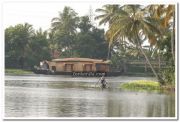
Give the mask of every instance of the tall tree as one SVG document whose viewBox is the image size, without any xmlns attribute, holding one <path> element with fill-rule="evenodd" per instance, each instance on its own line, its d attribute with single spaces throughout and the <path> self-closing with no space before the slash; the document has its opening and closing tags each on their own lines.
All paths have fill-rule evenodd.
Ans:
<svg viewBox="0 0 180 122">
<path fill-rule="evenodd" d="M 160 21 L 160 24 L 156 25 L 161 31 L 162 35 L 168 35 L 170 29 L 171 31 L 171 40 L 170 38 L 171 44 L 171 50 L 173 62 L 175 59 L 175 5 L 169 4 L 171 5 L 150 5 L 145 8 L 149 11 L 149 12 L 152 18 L 154 18 L 159 21 Z M 163 37 L 160 37 L 162 41 L 163 39 L 164 41 Z"/>
<path fill-rule="evenodd" d="M 92 25 L 91 24 L 88 16 L 84 16 L 80 18 L 80 20 L 79 27 L 80 31 L 77 35 L 76 38 L 76 42 L 74 50 L 78 53 L 80 57 L 95 58 L 103 58 L 103 60 L 106 56 L 107 50 L 107 44 L 109 44 L 105 41 L 104 34 L 104 30 L 98 29 L 96 28 Z M 97 53 L 94 53 L 95 52 Z"/>
<path fill-rule="evenodd" d="M 107 38 L 109 39 L 109 43 L 111 43 L 115 40 L 116 40 L 120 39 L 124 41 L 128 41 L 136 45 L 137 47 L 141 52 L 144 56 L 151 68 L 155 76 L 159 79 L 159 77 L 157 73 L 153 67 L 148 57 L 144 51 L 144 50 L 142 47 L 142 45 L 145 39 L 148 38 L 150 41 L 152 36 L 152 35 L 156 33 L 153 32 L 159 33 L 159 30 L 155 27 L 153 26 L 153 22 L 155 23 L 156 21 L 150 18 L 146 12 L 147 11 L 144 11 L 143 7 L 139 5 L 123 5 L 118 11 L 118 13 L 114 13 L 119 15 L 114 17 L 113 16 L 109 29 L 106 34 Z M 144 38 L 145 36 L 146 38 Z"/>
<path fill-rule="evenodd" d="M 58 58 L 60 54 L 59 51 L 60 53 L 60 49 L 57 47 L 59 47 L 57 41 L 55 37 L 55 33 L 52 29 L 48 34 L 48 41 L 51 54 L 51 58 L 54 59 L 54 58 Z"/>
<path fill-rule="evenodd" d="M 88 16 L 82 16 L 81 18 L 80 16 L 80 21 L 78 26 L 80 30 L 82 33 L 86 33 L 86 32 L 90 31 L 90 29 L 94 26 L 92 26 Z"/>
<path fill-rule="evenodd" d="M 79 20 L 77 16 L 77 14 L 74 10 L 69 7 L 65 6 L 63 10 L 63 12 L 59 12 L 59 17 L 56 17 L 52 19 L 52 29 L 56 31 L 62 31 L 62 30 L 69 35 L 72 35 L 76 33 L 76 29 L 78 25 L 78 20 Z"/>
<path fill-rule="evenodd" d="M 109 27 L 113 22 L 113 17 L 114 19 L 117 14 L 119 10 L 119 8 L 120 6 L 115 4 L 113 5 L 104 5 L 102 8 L 96 9 L 96 12 L 102 13 L 94 18 L 97 20 L 101 20 L 99 21 L 99 25 L 106 24 L 108 24 Z M 110 57 L 110 56 L 112 48 L 110 42 L 109 44 L 107 58 L 108 60 Z"/>
<path fill-rule="evenodd" d="M 116 14 L 119 9 L 119 5 L 115 5 L 117 4 L 113 5 L 104 5 L 102 8 L 96 9 L 96 12 L 102 13 L 94 18 L 97 20 L 100 19 L 99 25 L 105 24 L 109 24 L 110 25 L 113 21 L 112 20 Z"/>
<path fill-rule="evenodd" d="M 34 33 L 34 31 L 31 24 L 26 23 L 24 24 L 19 24 L 13 27 L 12 26 L 10 27 L 5 30 L 5 38 L 6 52 L 5 54 L 7 58 L 6 58 L 8 61 L 8 57 L 10 58 L 14 57 L 14 63 L 20 64 L 21 68 L 24 68 L 24 64 L 26 59 L 28 56 L 29 45 L 31 41 L 31 39 Z"/>
<path fill-rule="evenodd" d="M 79 18 L 77 17 L 77 13 L 72 9 L 69 7 L 64 7 L 64 8 L 63 12 L 59 12 L 59 17 L 56 17 L 52 19 L 52 29 L 54 32 L 54 38 L 57 44 L 60 51 L 62 51 L 59 53 L 64 54 L 62 53 L 69 54 L 66 56 L 71 57 L 73 53 L 73 52 L 72 48 L 75 34 L 76 34 L 78 25 Z"/>
<path fill-rule="evenodd" d="M 48 41 L 48 36 L 47 31 L 44 31 L 40 28 L 39 30 L 35 31 L 34 36 L 33 34 L 32 40 L 30 44 L 30 47 L 31 51 L 30 49 L 29 54 L 31 54 L 28 59 L 29 65 L 34 66 L 32 65 L 39 64 L 40 61 L 45 60 L 49 60 L 51 58 L 50 55 L 50 51 Z"/>
</svg>

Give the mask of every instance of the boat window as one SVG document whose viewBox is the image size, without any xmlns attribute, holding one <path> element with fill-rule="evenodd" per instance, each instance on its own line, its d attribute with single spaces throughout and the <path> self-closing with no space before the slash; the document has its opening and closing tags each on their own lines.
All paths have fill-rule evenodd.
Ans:
<svg viewBox="0 0 180 122">
<path fill-rule="evenodd" d="M 84 72 L 91 72 L 92 70 L 92 64 L 84 64 L 84 70 L 83 68 Z"/>
<path fill-rule="evenodd" d="M 68 72 L 72 72 L 73 70 L 73 64 L 65 64 L 65 71 Z"/>
<path fill-rule="evenodd" d="M 96 71 L 99 72 L 106 72 L 108 69 L 108 65 L 106 64 L 96 64 Z"/>
<path fill-rule="evenodd" d="M 52 66 L 52 70 L 55 71 L 56 71 L 56 67 L 54 66 Z"/>
</svg>

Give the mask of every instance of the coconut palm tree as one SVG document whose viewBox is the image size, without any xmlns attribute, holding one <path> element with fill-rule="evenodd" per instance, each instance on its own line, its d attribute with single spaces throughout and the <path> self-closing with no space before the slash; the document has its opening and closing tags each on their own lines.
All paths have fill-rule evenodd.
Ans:
<svg viewBox="0 0 180 122">
<path fill-rule="evenodd" d="M 78 25 L 78 19 L 77 14 L 74 10 L 69 7 L 66 6 L 66 8 L 65 6 L 63 12 L 59 12 L 59 17 L 56 17 L 52 19 L 52 30 L 58 31 L 62 31 L 69 35 L 72 35 L 76 33 L 76 29 Z"/>
<path fill-rule="evenodd" d="M 53 46 L 57 46 L 56 45 L 58 46 L 58 51 L 59 49 L 61 53 L 64 52 L 71 52 L 67 54 L 71 55 L 72 49 L 74 38 L 75 34 L 76 36 L 77 30 L 79 19 L 77 16 L 77 14 L 74 10 L 69 7 L 64 7 L 63 12 L 59 12 L 59 16 L 52 19 L 51 27 L 52 25 L 51 32 L 52 30 L 54 34 L 53 35 L 53 39 L 56 43 L 57 44 Z"/>
<path fill-rule="evenodd" d="M 161 25 L 163 30 L 168 30 L 168 32 L 170 28 L 172 28 L 171 31 L 171 50 L 173 61 L 175 60 L 175 5 L 167 5 L 169 6 L 165 6 L 164 9 L 164 10 L 160 16 L 162 19 Z M 166 34 L 166 31 L 165 32 Z"/>
<path fill-rule="evenodd" d="M 153 67 L 148 57 L 144 51 L 144 50 L 142 47 L 143 42 L 147 39 L 150 41 L 148 42 L 150 42 L 155 39 L 153 35 L 155 35 L 155 33 L 158 33 L 159 35 L 159 30 L 155 27 L 154 27 L 153 23 L 156 23 L 156 21 L 149 17 L 147 11 L 146 12 L 143 8 L 143 6 L 137 5 L 124 5 L 117 11 L 119 12 L 114 14 L 117 14 L 111 19 L 111 23 L 109 29 L 106 34 L 110 44 L 112 44 L 112 42 L 116 40 L 120 40 L 130 42 L 137 46 L 137 47 L 141 52 L 144 56 L 147 62 L 150 66 L 153 72 L 157 79 L 160 79 L 157 73 Z M 118 16 L 116 15 L 118 14 Z"/>
<path fill-rule="evenodd" d="M 115 15 L 116 11 L 118 11 L 119 7 L 120 6 L 115 4 L 113 5 L 104 5 L 102 9 L 101 8 L 97 9 L 96 8 L 96 12 L 102 13 L 102 14 L 95 17 L 96 21 L 98 19 L 100 19 L 99 25 L 106 24 L 111 24 L 111 20 Z"/>
<path fill-rule="evenodd" d="M 96 9 L 96 12 L 102 13 L 94 18 L 96 19 L 94 20 L 100 20 L 99 25 L 106 24 L 108 24 L 110 26 L 112 22 L 112 18 L 114 18 L 115 17 L 117 12 L 119 9 L 119 5 L 113 4 L 115 5 L 104 5 L 103 8 Z M 107 58 L 108 60 L 110 58 L 111 48 L 112 48 L 110 44 L 109 43 Z"/>
<path fill-rule="evenodd" d="M 167 34 L 171 28 L 171 50 L 173 61 L 175 58 L 175 5 L 150 5 L 145 8 L 150 12 L 151 17 L 161 22 L 157 26 L 161 31 L 162 35 L 167 35 Z M 161 38 L 163 37 L 159 37 Z M 160 39 L 162 40 L 164 39 Z"/>
</svg>

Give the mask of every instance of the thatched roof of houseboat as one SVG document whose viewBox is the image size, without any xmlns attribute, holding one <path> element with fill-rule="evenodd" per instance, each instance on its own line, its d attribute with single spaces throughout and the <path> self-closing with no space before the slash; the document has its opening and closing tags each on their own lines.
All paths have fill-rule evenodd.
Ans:
<svg viewBox="0 0 180 122">
<path fill-rule="evenodd" d="M 60 59 L 54 59 L 51 61 L 56 62 L 88 62 L 101 63 L 109 63 L 109 61 L 105 60 L 96 59 L 86 58 L 62 58 Z"/>
</svg>

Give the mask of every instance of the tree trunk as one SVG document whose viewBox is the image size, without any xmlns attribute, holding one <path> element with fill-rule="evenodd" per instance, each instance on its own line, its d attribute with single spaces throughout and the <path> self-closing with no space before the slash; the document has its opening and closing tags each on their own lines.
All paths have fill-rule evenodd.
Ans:
<svg viewBox="0 0 180 122">
<path fill-rule="evenodd" d="M 136 43 L 141 52 L 144 56 L 152 71 L 155 76 L 160 83 L 161 84 L 163 84 L 163 81 L 156 72 L 151 63 L 149 59 L 143 49 L 141 45 L 139 35 L 138 37 L 138 33 L 136 30 Z"/>
<path fill-rule="evenodd" d="M 175 12 L 173 12 L 173 27 L 171 35 L 171 50 L 173 61 L 175 61 L 175 37 L 174 39 L 175 35 L 175 31 L 174 33 L 175 27 Z"/>
<path fill-rule="evenodd" d="M 159 80 L 159 77 L 152 65 L 149 59 L 145 53 L 141 45 L 139 43 L 138 46 L 140 50 L 144 56 L 152 71 L 156 78 Z"/>
<path fill-rule="evenodd" d="M 158 60 L 159 68 L 159 72 L 161 69 L 161 59 L 160 50 L 158 53 Z"/>
<path fill-rule="evenodd" d="M 110 43 L 108 47 L 108 51 L 107 60 L 111 59 L 110 58 L 111 48 Z"/>
<path fill-rule="evenodd" d="M 145 72 L 147 72 L 147 61 L 145 61 Z"/>
</svg>

